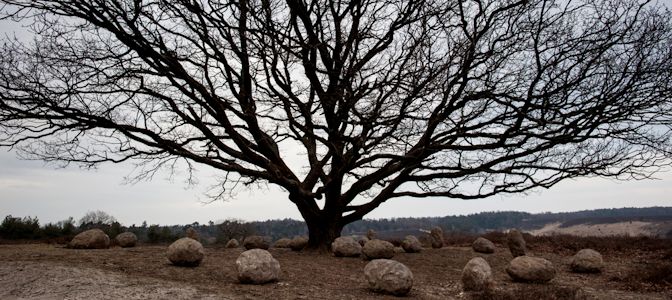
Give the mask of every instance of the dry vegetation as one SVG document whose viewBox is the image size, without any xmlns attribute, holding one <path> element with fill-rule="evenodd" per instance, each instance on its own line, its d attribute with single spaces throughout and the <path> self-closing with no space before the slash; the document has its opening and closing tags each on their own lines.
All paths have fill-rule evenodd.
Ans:
<svg viewBox="0 0 672 300">
<path fill-rule="evenodd" d="M 200 267 L 184 268 L 170 265 L 165 257 L 165 246 L 147 246 L 125 249 L 115 247 L 107 250 L 71 250 L 55 244 L 16 244 L 0 246 L 0 285 L 7 288 L 0 292 L 0 298 L 20 297 L 24 298 L 49 297 L 88 298 L 92 297 L 123 298 L 156 298 L 295 299 L 337 299 L 388 298 L 370 292 L 363 280 L 363 269 L 366 262 L 360 259 L 342 258 L 311 252 L 295 252 L 284 249 L 271 249 L 271 253 L 281 262 L 281 282 L 258 286 L 237 284 L 234 263 L 242 249 L 206 248 L 206 258 Z M 533 237 L 526 236 L 532 254 L 551 260 L 559 271 L 559 275 L 547 285 L 513 283 L 503 270 L 512 256 L 503 246 L 504 234 L 491 232 L 485 236 L 497 244 L 497 253 L 490 255 L 477 254 L 469 248 L 473 236 L 452 234 L 447 235 L 448 247 L 440 249 L 426 249 L 420 254 L 399 253 L 394 258 L 407 265 L 415 275 L 415 283 L 409 297 L 426 299 L 668 299 L 672 292 L 672 264 L 670 263 L 672 240 L 622 237 L 606 238 L 586 238 L 566 236 Z M 493 290 L 477 294 L 462 293 L 460 282 L 461 269 L 473 256 L 482 256 L 492 265 L 497 283 Z M 602 252 L 606 265 L 604 272 L 597 274 L 575 274 L 568 271 L 569 258 L 577 249 L 589 247 Z M 65 281 L 49 279 L 60 276 Z"/>
</svg>

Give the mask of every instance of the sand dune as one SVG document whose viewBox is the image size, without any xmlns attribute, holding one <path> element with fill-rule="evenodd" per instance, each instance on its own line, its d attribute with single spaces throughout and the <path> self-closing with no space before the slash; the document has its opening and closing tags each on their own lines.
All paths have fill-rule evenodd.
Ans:
<svg viewBox="0 0 672 300">
<path fill-rule="evenodd" d="M 537 235 L 569 234 L 579 236 L 618 236 L 622 235 L 629 236 L 638 236 L 665 237 L 668 232 L 672 229 L 672 222 L 653 222 L 630 221 L 624 222 L 601 224 L 586 224 L 574 225 L 566 227 L 561 227 L 562 223 L 558 222 L 548 224 L 540 229 L 528 231 L 530 234 Z"/>
</svg>

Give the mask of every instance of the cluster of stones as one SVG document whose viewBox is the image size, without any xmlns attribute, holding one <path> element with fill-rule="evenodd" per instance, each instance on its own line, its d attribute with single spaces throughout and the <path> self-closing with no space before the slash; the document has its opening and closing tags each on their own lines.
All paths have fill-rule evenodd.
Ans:
<svg viewBox="0 0 672 300">
<path fill-rule="evenodd" d="M 364 269 L 364 274 L 371 290 L 380 293 L 401 296 L 408 294 L 412 288 L 413 282 L 413 275 L 409 268 L 400 262 L 391 259 L 399 251 L 403 251 L 409 253 L 417 253 L 422 250 L 422 246 L 419 240 L 414 236 L 410 235 L 405 238 L 398 249 L 390 242 L 378 239 L 375 231 L 369 230 L 366 236 L 347 236 L 336 238 L 331 245 L 333 255 L 337 257 L 360 257 L 369 261 Z"/>
<path fill-rule="evenodd" d="M 271 241 L 270 237 L 259 236 L 257 235 L 254 235 L 244 238 L 243 243 L 243 247 L 248 250 L 255 249 L 261 249 L 265 250 L 269 249 L 271 242 Z"/>
<path fill-rule="evenodd" d="M 72 239 L 68 245 L 69 248 L 78 249 L 105 249 L 109 248 L 110 244 L 110 240 L 109 236 L 99 229 L 91 229 L 86 231 L 85 231 L 78 234 Z"/>
<path fill-rule="evenodd" d="M 278 240 L 273 244 L 274 249 L 275 248 L 292 248 L 290 247 L 291 245 L 292 239 L 286 238 L 282 238 Z"/>
<path fill-rule="evenodd" d="M 330 245 L 335 257 L 360 257 L 371 261 L 364 267 L 364 275 L 371 289 L 376 292 L 400 296 L 408 294 L 413 286 L 413 275 L 409 268 L 400 262 L 391 259 L 395 254 L 395 247 L 389 242 L 377 239 L 374 231 L 369 230 L 366 237 L 339 237 Z M 270 237 L 256 236 L 247 236 L 241 245 L 248 250 L 241 253 L 236 262 L 239 282 L 247 284 L 262 284 L 277 281 L 281 271 L 279 262 L 267 251 L 271 244 Z M 511 230 L 507 236 L 507 245 L 513 257 L 506 269 L 507 274 L 515 281 L 522 282 L 544 283 L 553 279 L 558 273 L 551 262 L 543 258 L 528 255 L 524 238 L 519 230 Z M 177 240 L 169 246 L 166 253 L 169 261 L 176 266 L 195 267 L 201 263 L 206 254 L 195 230 L 188 228 L 185 237 Z M 479 291 L 491 288 L 494 284 L 492 268 L 483 257 L 474 257 L 463 267 L 461 280 L 465 291 Z M 583 249 L 571 258 L 570 269 L 575 272 L 584 273 L 602 272 L 603 264 L 602 255 L 591 249 Z M 82 249 L 104 249 L 110 246 L 110 238 L 101 229 L 91 229 L 76 235 L 69 244 L 69 248 Z M 288 248 L 299 251 L 307 246 L 308 238 L 300 236 L 292 239 L 284 238 L 275 242 L 274 248 Z M 490 254 L 496 251 L 494 243 L 480 236 L 472 244 L 472 249 L 478 253 Z M 408 253 L 417 253 L 422 251 L 422 245 L 415 236 L 409 235 L 401 242 L 401 249 Z M 138 240 L 134 233 L 126 232 L 115 236 L 116 243 L 122 247 L 134 247 Z M 429 234 L 432 248 L 441 248 L 444 244 L 442 228 L 436 227 Z M 237 248 L 241 246 L 237 239 L 230 239 L 225 248 Z"/>
<path fill-rule="evenodd" d="M 507 245 L 513 257 L 506 268 L 506 272 L 513 280 L 518 282 L 545 283 L 553 279 L 558 272 L 551 262 L 543 258 L 529 255 L 527 250 L 525 241 L 521 232 L 517 230 L 511 230 L 507 235 Z M 468 262 L 463 269 L 461 281 L 465 291 L 480 291 L 488 289 L 492 287 L 494 283 L 492 271 L 491 267 L 485 259 L 481 257 L 475 257 Z M 601 272 L 603 265 L 603 261 L 601 256 L 598 252 L 591 249 L 583 249 L 574 255 L 571 259 L 570 267 L 573 272 L 588 273 Z M 496 248 L 492 242 L 484 238 L 480 237 L 472 243 L 472 248 L 475 252 L 487 254 L 494 253 Z"/>
<path fill-rule="evenodd" d="M 90 229 L 78 234 L 69 242 L 68 247 L 75 249 L 106 249 L 110 247 L 111 241 L 108 235 L 104 233 L 101 229 Z M 137 244 L 138 238 L 133 232 L 125 232 L 120 234 L 115 237 L 115 242 L 122 248 L 133 247 Z"/>
<path fill-rule="evenodd" d="M 243 246 L 249 250 L 242 253 L 235 262 L 238 273 L 238 279 L 241 283 L 260 284 L 277 281 L 280 273 L 280 264 L 267 250 L 270 244 L 270 237 L 251 236 L 244 239 Z M 205 250 L 199 239 L 197 232 L 192 228 L 188 228 L 185 232 L 186 237 L 177 240 L 170 245 L 166 252 L 166 257 L 173 265 L 185 267 L 194 267 L 200 265 L 205 256 Z M 68 246 L 75 249 L 107 249 L 110 245 L 110 237 L 99 229 L 92 229 L 82 232 L 74 237 Z M 134 247 L 138 240 L 136 235 L 130 232 L 120 233 L 114 238 L 120 247 Z M 303 249 L 307 243 L 307 238 L 300 237 L 290 240 L 280 241 L 280 245 L 294 249 Z M 226 244 L 226 248 L 237 248 L 241 245 L 237 240 L 231 239 Z"/>
</svg>

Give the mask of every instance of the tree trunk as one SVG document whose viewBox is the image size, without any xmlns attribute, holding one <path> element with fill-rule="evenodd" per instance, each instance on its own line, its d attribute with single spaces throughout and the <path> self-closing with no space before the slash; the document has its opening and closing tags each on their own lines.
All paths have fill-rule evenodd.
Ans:
<svg viewBox="0 0 672 300">
<path fill-rule="evenodd" d="M 314 250 L 322 252 L 326 252 L 331 250 L 331 244 L 335 238 L 340 237 L 343 226 L 337 218 L 323 216 L 321 217 L 305 219 L 309 233 L 309 241 L 306 250 Z"/>
</svg>

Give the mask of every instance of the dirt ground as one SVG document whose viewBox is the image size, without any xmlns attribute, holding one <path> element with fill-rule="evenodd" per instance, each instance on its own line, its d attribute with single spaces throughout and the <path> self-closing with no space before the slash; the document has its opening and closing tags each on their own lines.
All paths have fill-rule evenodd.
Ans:
<svg viewBox="0 0 672 300">
<path fill-rule="evenodd" d="M 72 250 L 59 245 L 37 244 L 20 245 L 0 245 L 0 299 L 369 299 L 393 299 L 394 297 L 376 294 L 368 290 L 363 274 L 363 269 L 367 262 L 357 258 L 338 258 L 325 254 L 292 251 L 287 249 L 270 249 L 271 253 L 279 260 L 282 270 L 280 282 L 263 285 L 241 285 L 236 280 L 235 261 L 243 249 L 206 248 L 206 257 L 200 266 L 193 268 L 171 266 L 165 256 L 166 246 L 143 246 L 132 248 L 114 248 L 103 250 Z M 409 266 L 414 275 L 414 286 L 408 297 L 423 299 L 672 299 L 672 284 L 650 285 L 624 282 L 632 271 L 658 263 L 662 253 L 627 253 L 605 256 L 606 268 L 601 274 L 575 274 L 568 271 L 569 257 L 548 253 L 532 253 L 552 261 L 558 270 L 558 276 L 548 284 L 525 284 L 512 282 L 504 270 L 511 257 L 509 251 L 500 247 L 494 255 L 478 254 L 466 247 L 447 247 L 440 249 L 426 249 L 418 254 L 399 253 L 393 258 Z M 462 292 L 460 282 L 461 270 L 468 260 L 476 256 L 482 256 L 492 265 L 496 280 L 494 291 L 484 294 L 470 294 Z"/>
</svg>

